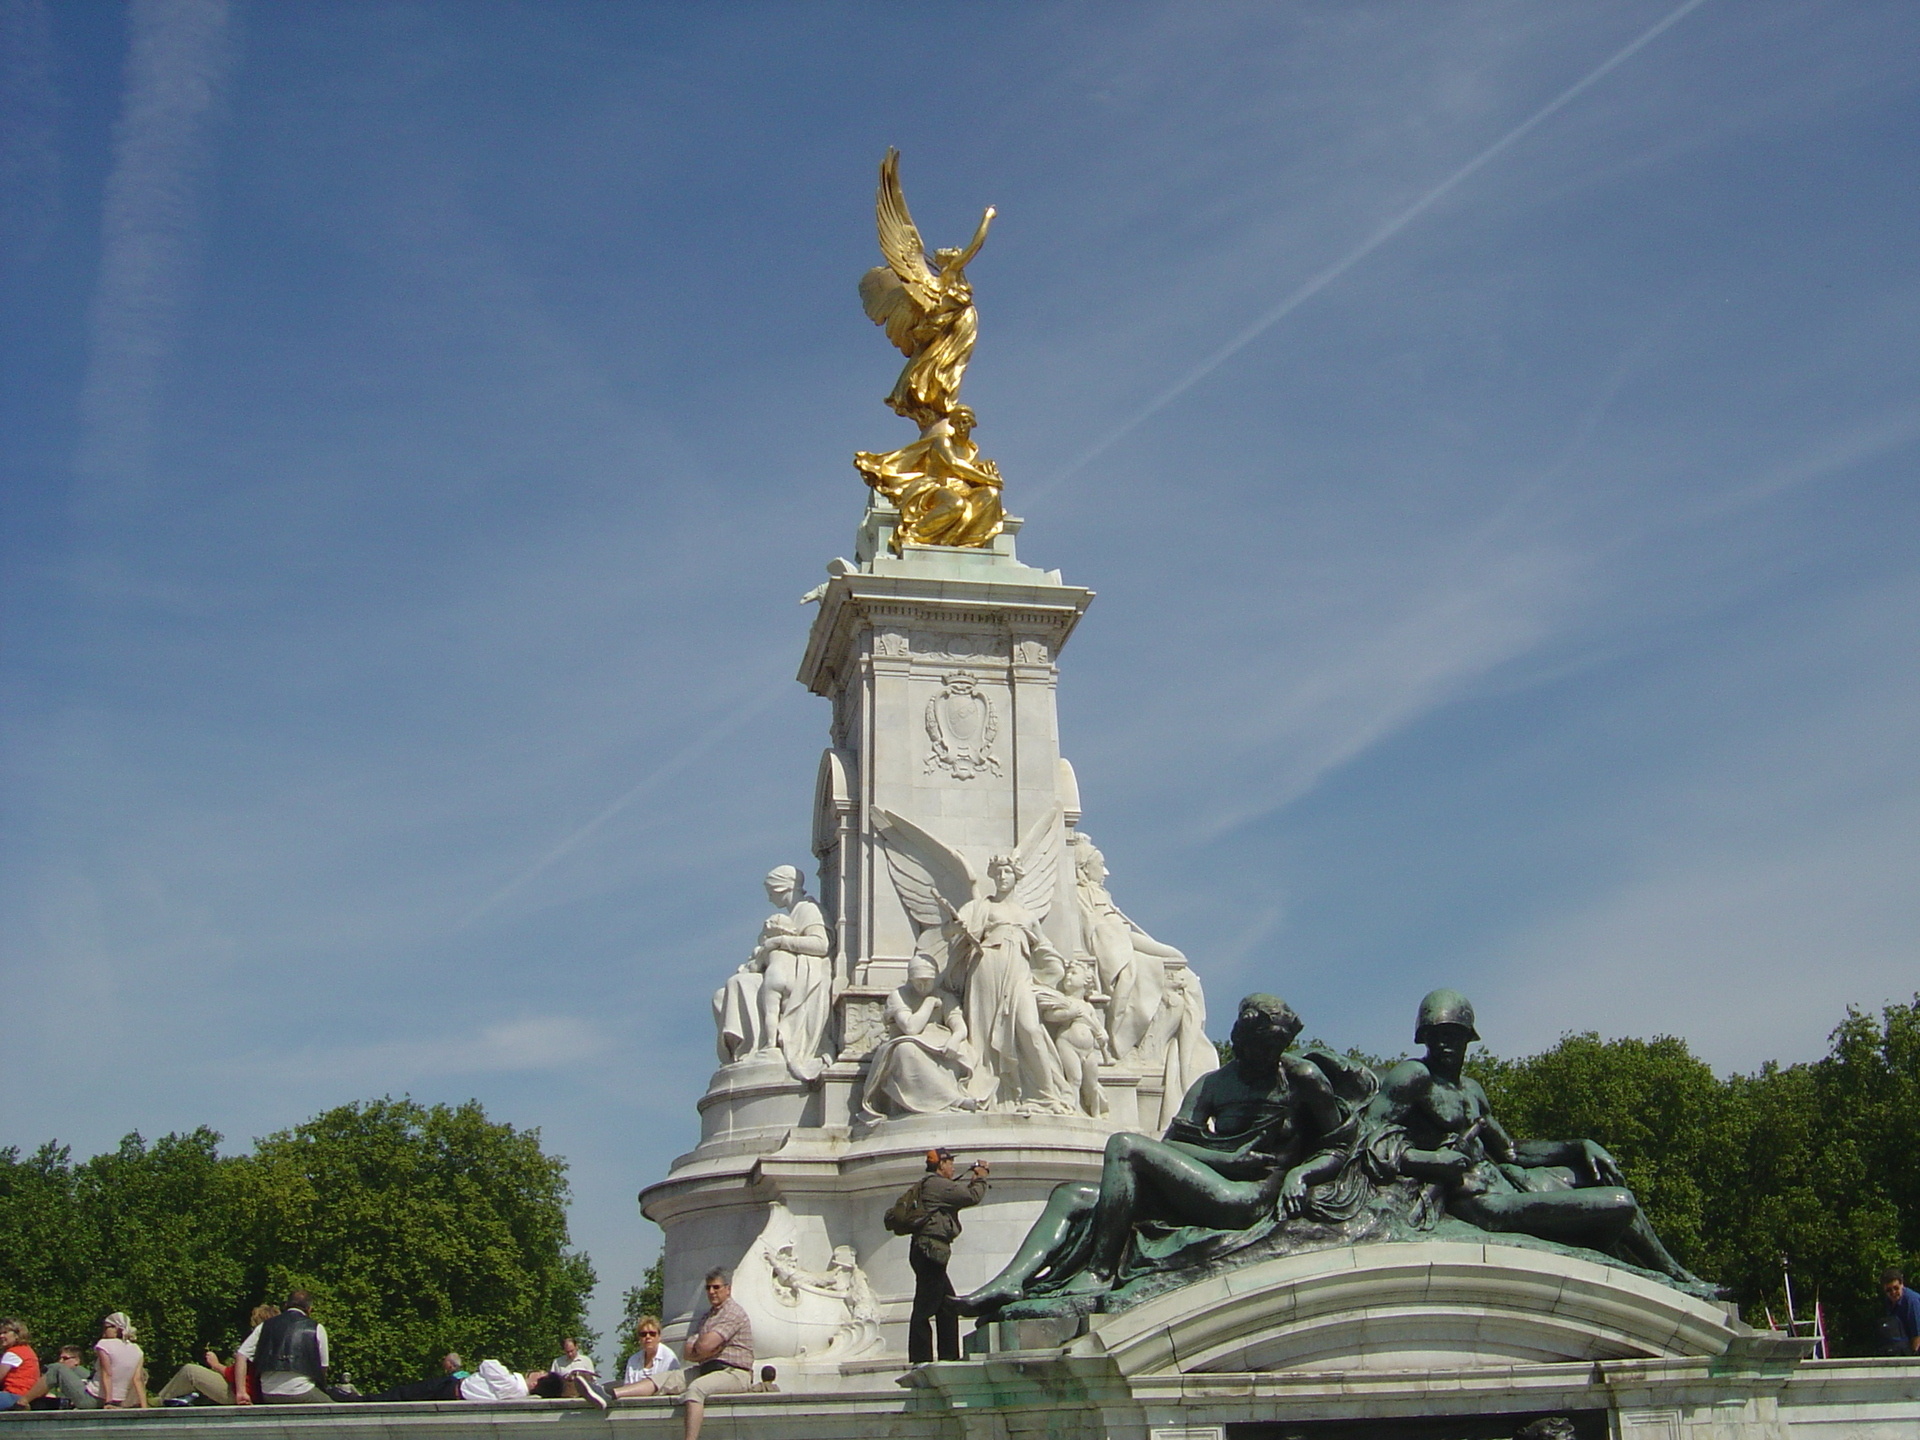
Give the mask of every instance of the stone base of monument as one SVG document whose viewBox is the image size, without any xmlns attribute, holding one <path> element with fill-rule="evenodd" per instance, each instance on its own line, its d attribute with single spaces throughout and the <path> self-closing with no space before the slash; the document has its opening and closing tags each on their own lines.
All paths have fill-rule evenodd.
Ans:
<svg viewBox="0 0 1920 1440">
<path fill-rule="evenodd" d="M 906 1237 L 888 1234 L 881 1217 L 901 1192 L 925 1174 L 924 1153 L 934 1145 L 952 1147 L 966 1165 L 979 1158 L 991 1165 L 992 1183 L 985 1203 L 967 1212 L 949 1273 L 961 1292 L 985 1284 L 1016 1249 L 1057 1184 L 1065 1180 L 1098 1181 L 1111 1123 L 1084 1116 L 998 1113 L 906 1117 L 849 1129 L 798 1126 L 716 1132 L 675 1163 L 670 1178 L 645 1192 L 646 1211 L 667 1232 L 665 1290 L 669 1297 L 695 1296 L 706 1269 L 720 1265 L 734 1270 L 734 1292 L 754 1317 L 758 1350 L 792 1373 L 816 1367 L 846 1315 L 826 1311 L 815 1321 L 776 1271 L 782 1246 L 799 1267 L 821 1273 L 837 1246 L 852 1246 L 874 1295 L 881 1352 L 902 1357 L 913 1288 Z M 688 1315 L 677 1305 L 669 1318 L 669 1344 L 681 1338 Z M 715 1094 L 730 1097 L 738 1091 L 717 1076 Z M 830 1369 L 844 1353 L 844 1341 L 828 1359 Z M 788 1104 L 805 1103 L 793 1085 Z"/>
<path fill-rule="evenodd" d="M 1552 1435 L 1588 1440 L 1920 1440 L 1920 1361 L 1806 1360 L 1810 1342 L 1752 1330 L 1720 1307 L 1625 1271 L 1569 1256 L 1500 1246 L 1434 1242 L 1357 1246 L 1263 1262 L 1164 1294 L 1116 1315 L 988 1326 L 972 1359 L 902 1370 L 896 1362 L 866 1359 L 781 1377 L 783 1391 L 718 1398 L 709 1406 L 705 1434 L 716 1440 L 995 1440 L 1044 1435 L 1051 1440 L 1498 1440 Z M 607 1415 L 579 1402 L 183 1409 L 145 1413 L 28 1413 L 6 1423 L 53 1424 L 78 1437 L 129 1423 L 186 1433 L 233 1425 L 259 1436 L 372 1440 L 413 1430 L 482 1435 L 538 1423 L 550 1440 L 578 1432 L 675 1440 L 680 1413 L 666 1400 L 617 1403 Z"/>
</svg>

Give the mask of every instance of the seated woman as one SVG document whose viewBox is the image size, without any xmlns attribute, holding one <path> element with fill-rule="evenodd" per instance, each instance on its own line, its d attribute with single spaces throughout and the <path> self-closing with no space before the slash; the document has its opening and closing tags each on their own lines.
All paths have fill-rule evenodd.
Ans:
<svg viewBox="0 0 1920 1440">
<path fill-rule="evenodd" d="M 194 1403 L 194 1396 L 218 1405 L 233 1405 L 237 1403 L 232 1390 L 235 1368 L 233 1360 L 223 1361 L 210 1349 L 203 1353 L 204 1364 L 187 1363 L 181 1366 L 154 1398 L 162 1405 Z M 275 1303 L 255 1306 L 250 1315 L 247 1334 L 282 1311 Z M 248 1378 L 251 1396 L 257 1403 L 260 1399 L 258 1371 L 250 1371 Z"/>
<path fill-rule="evenodd" d="M 887 1000 L 884 1011 L 889 1035 L 872 1051 L 859 1114 L 866 1120 L 978 1107 L 963 1088 L 972 1070 L 965 1057 L 967 1033 L 964 1013 L 956 997 L 935 989 L 940 968 L 930 956 L 918 951 L 910 961 L 907 980 Z"/>
<path fill-rule="evenodd" d="M 990 1315 L 1022 1300 L 1089 1309 L 1124 1279 L 1129 1266 L 1152 1268 L 1198 1258 L 1206 1250 L 1250 1242 L 1282 1221 L 1314 1211 L 1334 1197 L 1316 1190 L 1348 1174 L 1363 1179 L 1351 1161 L 1358 1128 L 1354 1103 L 1371 1095 L 1371 1076 L 1344 1067 L 1331 1056 L 1287 1054 L 1302 1025 L 1296 1014 L 1278 997 L 1255 994 L 1243 1000 L 1232 1032 L 1233 1060 L 1196 1081 L 1162 1140 L 1125 1132 L 1108 1139 L 1100 1184 L 1070 1183 L 1056 1187 L 1043 1213 L 1005 1269 L 983 1288 L 954 1302 L 961 1314 Z M 1352 1198 L 1364 1201 L 1365 1186 L 1341 1185 L 1336 1208 Z"/>
<path fill-rule="evenodd" d="M 1425 1056 L 1400 1062 L 1388 1073 L 1367 1114 L 1369 1162 L 1382 1179 L 1399 1176 L 1423 1183 L 1418 1209 L 1437 1210 L 1483 1230 L 1524 1234 L 1559 1243 L 1596 1250 L 1667 1276 L 1685 1288 L 1709 1296 L 1718 1291 L 1677 1263 L 1655 1234 L 1611 1155 L 1593 1140 L 1515 1142 L 1495 1118 L 1482 1086 L 1461 1072 L 1467 1049 L 1478 1038 L 1472 1005 L 1458 992 L 1442 989 L 1427 995 L 1420 1008 L 1414 1040 L 1425 1046 Z M 1416 1224 L 1432 1217 L 1416 1213 Z"/>
</svg>

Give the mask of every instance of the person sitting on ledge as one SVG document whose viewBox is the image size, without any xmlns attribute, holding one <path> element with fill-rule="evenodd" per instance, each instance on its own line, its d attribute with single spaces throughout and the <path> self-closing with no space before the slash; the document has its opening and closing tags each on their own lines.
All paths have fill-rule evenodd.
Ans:
<svg viewBox="0 0 1920 1440">
<path fill-rule="evenodd" d="M 698 1440 L 707 1399 L 717 1393 L 744 1392 L 751 1388 L 753 1358 L 752 1323 L 743 1308 L 731 1297 L 731 1274 L 718 1267 L 708 1272 L 704 1280 L 709 1309 L 690 1326 L 684 1353 L 692 1368 L 670 1370 L 656 1378 L 619 1386 L 613 1393 L 617 1399 L 643 1398 L 654 1395 L 685 1396 L 686 1409 L 682 1440 Z"/>
<path fill-rule="evenodd" d="M 1135 1227 L 1146 1223 L 1244 1235 L 1261 1223 L 1298 1216 L 1310 1209 L 1309 1191 L 1346 1171 L 1358 1127 L 1321 1062 L 1287 1052 L 1303 1026 L 1292 1008 L 1276 996 L 1256 994 L 1243 999 L 1232 1031 L 1233 1060 L 1195 1082 L 1162 1140 L 1122 1131 L 1106 1143 L 1101 1182 L 1060 1184 L 1008 1266 L 986 1286 L 953 1302 L 960 1314 L 988 1315 L 1022 1298 L 1100 1296 L 1112 1289 L 1140 1242 Z"/>
<path fill-rule="evenodd" d="M 41 1368 L 37 1353 L 33 1348 L 31 1331 L 24 1321 L 11 1317 L 0 1320 L 0 1410 L 26 1408 L 31 1403 L 27 1396 L 40 1382 Z"/>
<path fill-rule="evenodd" d="M 83 1347 L 72 1344 L 60 1346 L 56 1362 L 43 1370 L 38 1381 L 25 1393 L 23 1404 L 33 1408 L 92 1409 L 101 1407 L 99 1398 L 88 1389 L 92 1376 L 85 1363 Z M 37 1403 L 50 1393 L 56 1397 L 51 1407 L 42 1407 Z"/>
<path fill-rule="evenodd" d="M 201 1399 L 220 1405 L 236 1405 L 233 1388 L 237 1359 L 223 1364 L 210 1348 L 203 1355 L 204 1364 L 187 1363 L 182 1365 L 154 1398 L 163 1406 L 184 1406 L 196 1403 Z M 255 1307 L 250 1316 L 250 1327 L 256 1327 L 281 1312 L 280 1306 L 268 1304 Z M 254 1401 L 260 1402 L 259 1371 L 254 1371 L 249 1378 Z"/>
<path fill-rule="evenodd" d="M 644 1313 L 635 1323 L 634 1336 L 635 1348 L 626 1363 L 622 1377 L 621 1391 L 644 1380 L 656 1382 L 666 1373 L 681 1368 L 676 1352 L 661 1342 L 662 1322 L 658 1315 Z"/>
<path fill-rule="evenodd" d="M 1658 1239 L 1611 1155 L 1594 1140 L 1514 1141 L 1494 1116 L 1482 1086 L 1461 1071 L 1469 1045 L 1478 1039 L 1471 1002 L 1454 990 L 1431 992 L 1421 1003 L 1414 1037 L 1426 1054 L 1400 1062 L 1389 1071 L 1367 1114 L 1369 1159 L 1380 1173 L 1427 1181 L 1419 1203 L 1487 1231 L 1518 1233 L 1563 1244 L 1597 1250 L 1663 1275 L 1705 1295 L 1714 1288 L 1681 1266 Z"/>
<path fill-rule="evenodd" d="M 246 1406 L 254 1403 L 248 1384 L 249 1372 L 258 1371 L 261 1397 L 266 1404 L 334 1403 L 336 1396 L 325 1384 L 329 1361 L 328 1338 L 325 1327 L 312 1319 L 313 1296 L 303 1288 L 291 1291 L 281 1312 L 257 1326 L 239 1346 L 235 1358 L 233 1388 L 235 1404 Z"/>
</svg>

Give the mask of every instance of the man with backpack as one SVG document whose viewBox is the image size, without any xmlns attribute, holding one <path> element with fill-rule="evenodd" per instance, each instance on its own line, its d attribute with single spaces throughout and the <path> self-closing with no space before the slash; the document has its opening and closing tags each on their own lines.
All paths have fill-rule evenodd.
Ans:
<svg viewBox="0 0 1920 1440">
<path fill-rule="evenodd" d="M 908 1332 L 909 1364 L 924 1363 L 936 1359 L 935 1330 L 938 1334 L 937 1359 L 960 1360 L 958 1318 L 950 1303 L 954 1291 L 947 1272 L 953 1240 L 962 1232 L 957 1211 L 979 1204 L 987 1189 L 988 1164 L 975 1160 L 964 1180 L 956 1178 L 955 1154 L 944 1146 L 926 1151 L 926 1174 L 896 1200 L 884 1216 L 890 1232 L 912 1236 L 909 1258 L 916 1282 Z"/>
</svg>

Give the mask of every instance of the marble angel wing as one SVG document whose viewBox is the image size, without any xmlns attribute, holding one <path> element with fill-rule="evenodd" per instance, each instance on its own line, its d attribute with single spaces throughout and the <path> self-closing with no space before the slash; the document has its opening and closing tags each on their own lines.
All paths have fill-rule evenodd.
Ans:
<svg viewBox="0 0 1920 1440">
<path fill-rule="evenodd" d="M 896 891 L 918 930 L 936 932 L 980 891 L 978 880 L 968 860 L 915 824 L 883 808 L 876 807 L 873 813 Z"/>
<path fill-rule="evenodd" d="M 1012 898 L 1028 910 L 1036 923 L 1043 923 L 1050 912 L 1055 896 L 1058 860 L 1064 847 L 1062 837 L 1062 815 L 1056 806 L 1032 826 L 1021 842 L 1016 858 L 1021 874 Z"/>
<path fill-rule="evenodd" d="M 870 319 L 885 329 L 889 341 L 909 357 L 916 354 L 921 342 L 916 332 L 923 318 L 937 305 L 938 279 L 928 262 L 923 241 L 910 215 L 898 177 L 899 151 L 890 147 L 881 165 L 876 210 L 880 248 L 888 264 L 868 270 L 859 283 L 862 305 Z"/>
</svg>

